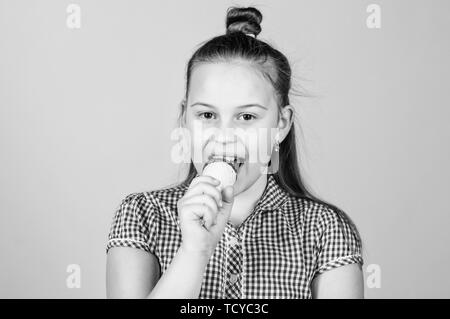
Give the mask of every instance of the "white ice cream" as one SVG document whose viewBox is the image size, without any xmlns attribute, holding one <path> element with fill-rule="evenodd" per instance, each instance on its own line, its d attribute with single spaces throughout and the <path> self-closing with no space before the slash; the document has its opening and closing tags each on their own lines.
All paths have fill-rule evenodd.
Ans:
<svg viewBox="0 0 450 319">
<path fill-rule="evenodd" d="M 235 169 L 229 164 L 223 161 L 217 161 L 207 164 L 203 170 L 202 175 L 207 175 L 213 177 L 217 179 L 221 182 L 217 187 L 220 191 L 227 186 L 232 185 L 236 182 L 237 176 Z"/>
</svg>

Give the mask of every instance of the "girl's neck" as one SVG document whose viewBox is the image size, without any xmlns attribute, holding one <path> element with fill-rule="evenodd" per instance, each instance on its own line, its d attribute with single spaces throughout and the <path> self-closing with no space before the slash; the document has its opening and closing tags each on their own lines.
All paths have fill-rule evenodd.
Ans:
<svg viewBox="0 0 450 319">
<path fill-rule="evenodd" d="M 267 183 L 267 174 L 262 174 L 249 188 L 235 196 L 233 205 L 230 217 L 230 222 L 237 227 L 250 215 L 263 193 L 266 187 Z"/>
</svg>

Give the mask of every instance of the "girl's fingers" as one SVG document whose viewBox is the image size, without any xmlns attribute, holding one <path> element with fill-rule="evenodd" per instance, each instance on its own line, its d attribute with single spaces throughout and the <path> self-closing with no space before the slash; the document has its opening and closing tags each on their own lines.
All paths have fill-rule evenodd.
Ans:
<svg viewBox="0 0 450 319">
<path fill-rule="evenodd" d="M 206 183 L 200 183 L 191 189 L 190 189 L 185 193 L 184 198 L 188 199 L 189 198 L 198 195 L 206 194 L 214 198 L 217 204 L 217 205 L 221 206 L 220 205 L 222 198 L 221 192 L 214 186 L 210 184 Z"/>
<path fill-rule="evenodd" d="M 194 187 L 199 183 L 204 182 L 206 182 L 215 186 L 218 186 L 220 183 L 220 181 L 208 175 L 202 175 L 197 177 L 192 180 L 190 185 L 189 188 L 190 189 Z"/>
<path fill-rule="evenodd" d="M 182 198 L 177 203 L 178 211 L 184 216 L 181 218 L 187 218 L 193 220 L 199 221 L 203 219 L 205 227 L 208 229 L 217 222 L 217 215 L 222 203 L 221 196 L 222 198 L 221 192 L 216 187 L 221 183 L 216 179 L 207 175 L 202 175 L 193 179 L 188 189 Z"/>
<path fill-rule="evenodd" d="M 214 213 L 218 213 L 219 208 L 214 198 L 213 198 L 208 195 L 204 194 L 202 195 L 197 195 L 187 198 L 183 200 L 184 205 L 191 204 L 207 205 Z"/>
<path fill-rule="evenodd" d="M 211 226 L 216 224 L 216 217 L 215 219 L 216 214 L 212 211 L 210 207 L 206 205 L 196 204 L 189 204 L 182 206 L 185 211 L 184 213 L 191 213 L 191 218 L 198 221 L 200 224 L 200 222 L 203 218 L 204 222 L 204 225 L 208 230 Z"/>
</svg>

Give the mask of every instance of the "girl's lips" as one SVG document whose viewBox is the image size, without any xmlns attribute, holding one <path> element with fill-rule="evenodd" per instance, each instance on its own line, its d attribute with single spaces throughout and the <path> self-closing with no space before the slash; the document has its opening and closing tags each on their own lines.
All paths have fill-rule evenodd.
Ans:
<svg viewBox="0 0 450 319">
<path fill-rule="evenodd" d="M 208 160 L 217 159 L 225 160 L 229 159 L 233 159 L 236 161 L 240 162 L 244 162 L 245 160 L 245 158 L 240 156 L 241 155 L 229 154 L 222 154 L 218 153 L 216 154 L 212 153 L 214 154 L 209 155 Z"/>
<path fill-rule="evenodd" d="M 204 168 L 209 164 L 213 162 L 221 161 L 225 162 L 230 165 L 234 169 L 237 174 L 244 163 L 245 162 L 243 159 L 234 157 L 234 161 L 231 161 L 222 156 L 211 156 L 205 164 L 203 168 Z"/>
</svg>

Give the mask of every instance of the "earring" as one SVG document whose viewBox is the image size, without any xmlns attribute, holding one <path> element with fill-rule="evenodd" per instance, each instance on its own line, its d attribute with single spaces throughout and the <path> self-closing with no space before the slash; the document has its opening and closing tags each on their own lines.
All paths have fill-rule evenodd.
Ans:
<svg viewBox="0 0 450 319">
<path fill-rule="evenodd" d="M 279 133 L 278 131 L 275 137 L 275 144 L 274 151 L 277 152 L 279 151 Z"/>
<path fill-rule="evenodd" d="M 280 140 L 276 139 L 275 144 L 274 151 L 277 152 L 279 151 L 279 141 Z"/>
<path fill-rule="evenodd" d="M 279 169 L 279 164 L 280 166 L 279 159 L 279 137 L 278 132 L 275 138 L 275 143 L 274 150 L 272 153 L 271 159 L 270 160 L 268 164 L 268 168 L 267 173 L 270 174 L 275 174 Z"/>
</svg>

